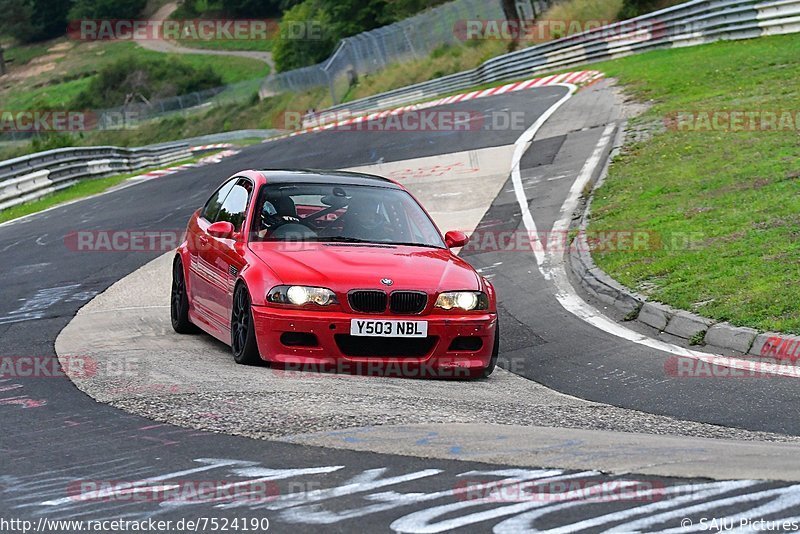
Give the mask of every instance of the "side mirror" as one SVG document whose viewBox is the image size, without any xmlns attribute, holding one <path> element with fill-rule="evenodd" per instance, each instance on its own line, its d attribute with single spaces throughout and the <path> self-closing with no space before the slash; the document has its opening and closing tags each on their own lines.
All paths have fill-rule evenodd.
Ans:
<svg viewBox="0 0 800 534">
<path fill-rule="evenodd" d="M 446 245 L 450 248 L 457 248 L 465 246 L 469 242 L 469 238 L 464 232 L 458 231 L 450 231 L 445 234 L 445 239 Z"/>
<path fill-rule="evenodd" d="M 209 235 L 216 238 L 229 239 L 233 238 L 235 231 L 233 224 L 227 221 L 219 221 L 214 223 L 209 226 L 207 231 Z"/>
</svg>

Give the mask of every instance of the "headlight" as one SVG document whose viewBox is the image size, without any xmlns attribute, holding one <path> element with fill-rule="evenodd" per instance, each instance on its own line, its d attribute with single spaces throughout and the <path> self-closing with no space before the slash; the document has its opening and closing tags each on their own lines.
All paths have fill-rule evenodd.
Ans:
<svg viewBox="0 0 800 534">
<path fill-rule="evenodd" d="M 446 292 L 439 295 L 436 302 L 435 306 L 447 310 L 458 308 L 466 311 L 479 310 L 485 310 L 489 308 L 489 303 L 487 295 L 481 292 L 467 291 L 458 291 L 456 292 Z"/>
<path fill-rule="evenodd" d="M 302 306 L 310 303 L 322 306 L 332 305 L 338 303 L 335 294 L 329 289 L 317 287 L 299 286 L 277 286 L 269 291 L 267 297 L 267 301 L 271 303 L 290 304 L 298 306 Z"/>
</svg>

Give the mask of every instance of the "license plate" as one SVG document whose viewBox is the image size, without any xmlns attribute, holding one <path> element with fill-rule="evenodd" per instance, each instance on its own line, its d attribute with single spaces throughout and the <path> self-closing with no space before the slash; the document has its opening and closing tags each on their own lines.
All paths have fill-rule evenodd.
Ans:
<svg viewBox="0 0 800 534">
<path fill-rule="evenodd" d="M 424 321 L 379 320 L 357 319 L 352 319 L 350 332 L 352 336 L 377 337 L 393 337 L 422 338 L 427 337 L 428 323 Z"/>
</svg>

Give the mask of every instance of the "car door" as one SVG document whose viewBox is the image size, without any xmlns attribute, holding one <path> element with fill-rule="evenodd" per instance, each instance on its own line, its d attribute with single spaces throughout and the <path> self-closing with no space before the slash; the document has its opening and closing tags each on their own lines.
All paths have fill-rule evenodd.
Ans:
<svg viewBox="0 0 800 534">
<path fill-rule="evenodd" d="M 204 253 L 211 244 L 210 237 L 207 232 L 208 227 L 214 222 L 224 201 L 239 178 L 234 178 L 227 181 L 215 191 L 206 203 L 197 217 L 191 220 L 187 234 L 187 248 L 190 260 L 189 269 L 189 285 L 194 311 L 207 321 L 211 319 L 210 303 L 211 295 L 211 270 L 207 262 L 208 256 Z"/>
<path fill-rule="evenodd" d="M 253 189 L 253 184 L 247 178 L 238 178 L 221 205 L 214 222 L 227 221 L 233 225 L 236 234 L 231 238 L 220 238 L 208 235 L 209 244 L 204 253 L 205 259 L 204 263 L 209 269 L 209 284 L 208 307 L 214 318 L 222 327 L 229 329 L 233 290 L 239 272 L 244 266 L 244 261 L 240 246 L 241 235 Z"/>
</svg>

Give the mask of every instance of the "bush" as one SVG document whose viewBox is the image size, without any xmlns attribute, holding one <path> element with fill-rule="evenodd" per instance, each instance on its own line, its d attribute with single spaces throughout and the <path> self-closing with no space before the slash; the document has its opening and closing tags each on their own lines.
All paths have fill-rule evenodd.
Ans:
<svg viewBox="0 0 800 534">
<path fill-rule="evenodd" d="M 63 133 L 46 133 L 35 136 L 31 141 L 32 152 L 39 152 L 49 150 L 74 146 L 74 140 L 70 135 Z"/>
<path fill-rule="evenodd" d="M 243 18 L 272 17 L 279 17 L 282 11 L 288 9 L 299 2 L 299 0 L 221 0 L 214 1 L 205 0 L 184 0 L 179 6 L 172 18 L 178 19 L 183 18 L 222 16 L 227 16 Z"/>
<path fill-rule="evenodd" d="M 21 42 L 26 43 L 45 40 L 59 36 L 63 34 L 67 24 L 67 15 L 72 5 L 72 0 L 0 0 L 0 33 L 9 35 Z"/>
<path fill-rule="evenodd" d="M 71 20 L 82 19 L 99 19 L 103 18 L 124 19 L 136 18 L 141 14 L 147 3 L 147 0 L 76 0 L 72 8 L 69 12 L 69 17 Z"/>
<path fill-rule="evenodd" d="M 151 59 L 144 59 L 138 56 L 128 56 L 103 67 L 85 90 L 78 94 L 72 104 L 72 109 L 95 109 L 121 106 L 132 100 L 162 98 L 185 94 L 221 86 L 223 80 L 211 67 L 198 68 L 186 63 L 157 58 Z"/>
<path fill-rule="evenodd" d="M 318 0 L 306 0 L 285 12 L 282 22 L 282 26 L 292 28 L 307 24 L 309 28 L 321 34 L 307 36 L 312 38 L 298 39 L 291 35 L 281 33 L 273 46 L 273 57 L 278 71 L 285 71 L 318 63 L 327 58 L 334 48 L 337 38 L 330 30 L 332 26 L 330 14 L 324 9 Z"/>
<path fill-rule="evenodd" d="M 623 5 L 618 16 L 620 20 L 624 20 L 632 18 L 674 5 L 684 2 L 686 0 L 624 0 Z"/>
</svg>

